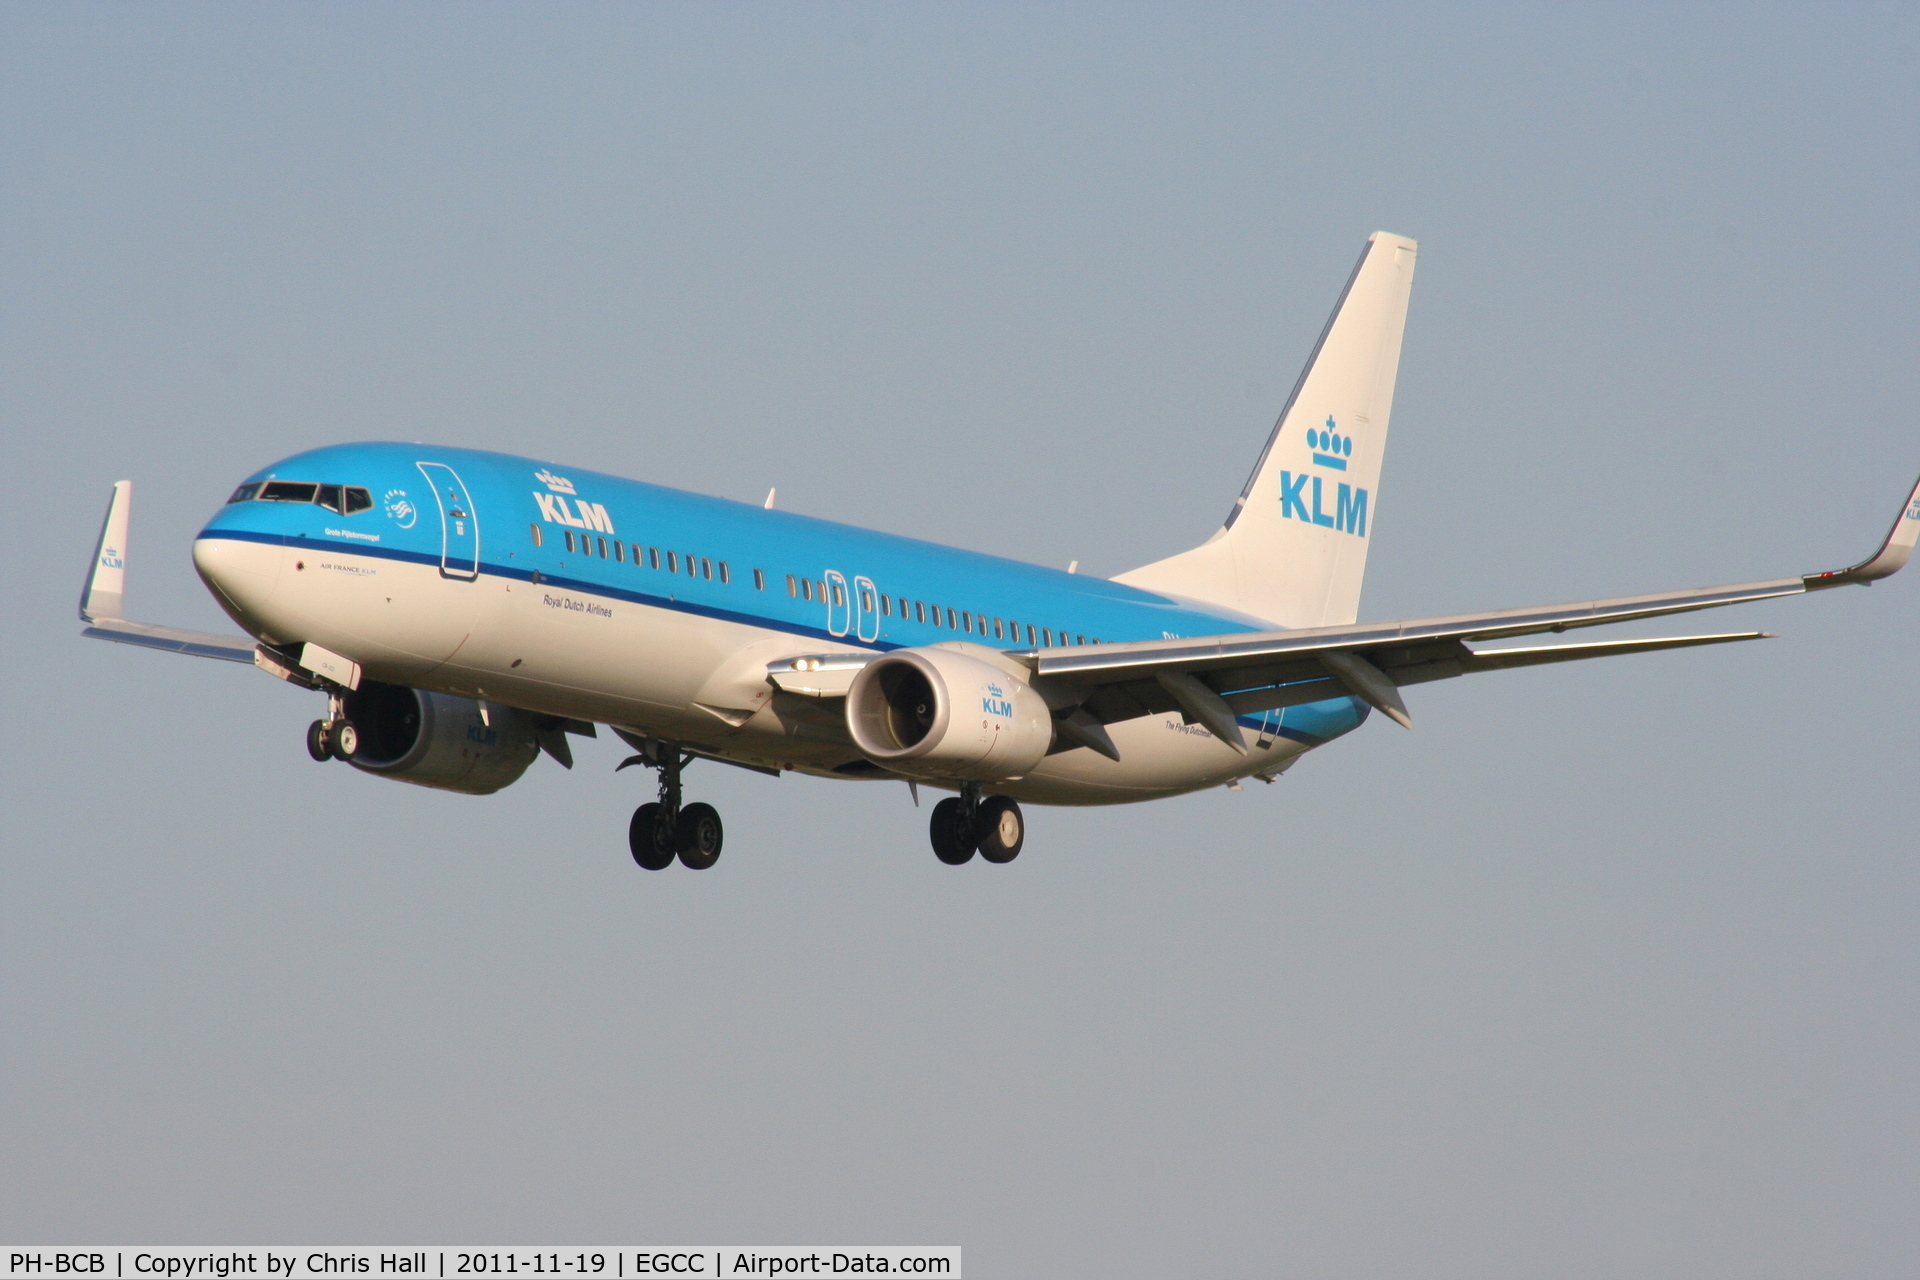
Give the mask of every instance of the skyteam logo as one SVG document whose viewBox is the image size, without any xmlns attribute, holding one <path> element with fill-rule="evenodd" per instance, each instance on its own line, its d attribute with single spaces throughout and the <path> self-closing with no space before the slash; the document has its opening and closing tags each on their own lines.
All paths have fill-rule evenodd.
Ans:
<svg viewBox="0 0 1920 1280">
<path fill-rule="evenodd" d="M 404 489 L 390 489 L 383 497 L 383 505 L 386 515 L 397 522 L 401 529 L 411 529 L 415 525 L 417 518 L 417 511 Z"/>
<path fill-rule="evenodd" d="M 1282 518 L 1290 518 L 1364 538 L 1367 533 L 1369 491 L 1343 482 L 1337 483 L 1334 512 L 1325 511 L 1325 486 L 1322 475 L 1315 471 L 1296 474 L 1283 468 L 1278 475 Z M 1355 439 L 1341 433 L 1334 418 L 1329 415 L 1323 428 L 1311 428 L 1305 433 L 1312 467 L 1345 472 L 1353 452 Z"/>
</svg>

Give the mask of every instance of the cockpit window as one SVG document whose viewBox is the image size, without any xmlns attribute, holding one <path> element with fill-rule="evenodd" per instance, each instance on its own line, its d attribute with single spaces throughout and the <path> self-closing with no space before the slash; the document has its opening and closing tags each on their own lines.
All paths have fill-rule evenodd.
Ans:
<svg viewBox="0 0 1920 1280">
<path fill-rule="evenodd" d="M 369 490 L 363 487 L 295 482 L 275 481 L 242 484 L 228 500 L 230 504 L 254 500 L 299 503 L 316 503 L 328 510 L 344 515 L 351 515 L 371 509 L 374 505 Z"/>
</svg>

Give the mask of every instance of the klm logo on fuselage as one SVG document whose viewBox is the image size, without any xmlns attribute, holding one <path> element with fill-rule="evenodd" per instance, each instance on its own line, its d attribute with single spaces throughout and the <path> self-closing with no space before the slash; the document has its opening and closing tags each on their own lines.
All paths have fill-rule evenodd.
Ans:
<svg viewBox="0 0 1920 1280">
<path fill-rule="evenodd" d="M 533 496 L 538 504 L 543 518 L 547 522 L 608 534 L 616 533 L 613 521 L 604 505 L 590 502 L 576 497 L 571 507 L 565 495 L 535 492 Z"/>
<path fill-rule="evenodd" d="M 990 684 L 985 687 L 985 695 L 982 699 L 983 711 L 990 715 L 1006 718 L 1013 717 L 1013 705 L 1006 695 L 1004 689 L 996 684 Z"/>
<path fill-rule="evenodd" d="M 572 481 L 543 469 L 534 476 L 548 487 L 549 493 L 533 492 L 544 521 L 605 534 L 615 534 L 614 524 L 604 505 L 587 501 L 578 497 Z"/>
<path fill-rule="evenodd" d="M 1327 511 L 1327 485 L 1319 471 L 1296 473 L 1284 469 L 1278 474 L 1282 518 L 1293 518 L 1319 527 L 1332 529 L 1365 538 L 1367 530 L 1369 491 L 1343 482 L 1336 482 L 1332 512 Z M 1328 416 L 1324 429 L 1309 429 L 1306 434 L 1313 467 L 1345 472 L 1354 447 L 1353 437 L 1340 435 L 1333 417 Z"/>
</svg>

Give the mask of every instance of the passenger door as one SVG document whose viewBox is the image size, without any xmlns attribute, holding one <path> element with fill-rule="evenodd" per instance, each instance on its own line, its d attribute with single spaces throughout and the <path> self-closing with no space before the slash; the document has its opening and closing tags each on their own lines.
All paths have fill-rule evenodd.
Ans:
<svg viewBox="0 0 1920 1280">
<path fill-rule="evenodd" d="M 448 465 L 423 461 L 416 464 L 434 492 L 441 518 L 443 547 L 440 571 L 444 578 L 472 581 L 478 577 L 479 549 L 478 522 L 468 490 L 458 475 Z"/>
</svg>

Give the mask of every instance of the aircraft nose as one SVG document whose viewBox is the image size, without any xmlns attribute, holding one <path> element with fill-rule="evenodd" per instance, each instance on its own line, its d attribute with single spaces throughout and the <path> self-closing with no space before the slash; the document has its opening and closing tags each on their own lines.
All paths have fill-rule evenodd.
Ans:
<svg viewBox="0 0 1920 1280">
<path fill-rule="evenodd" d="M 201 536 L 193 544 L 193 563 L 203 581 L 234 620 L 254 634 L 259 634 L 267 607 L 277 588 L 283 559 L 280 548 L 253 542 L 215 536 Z"/>
</svg>

